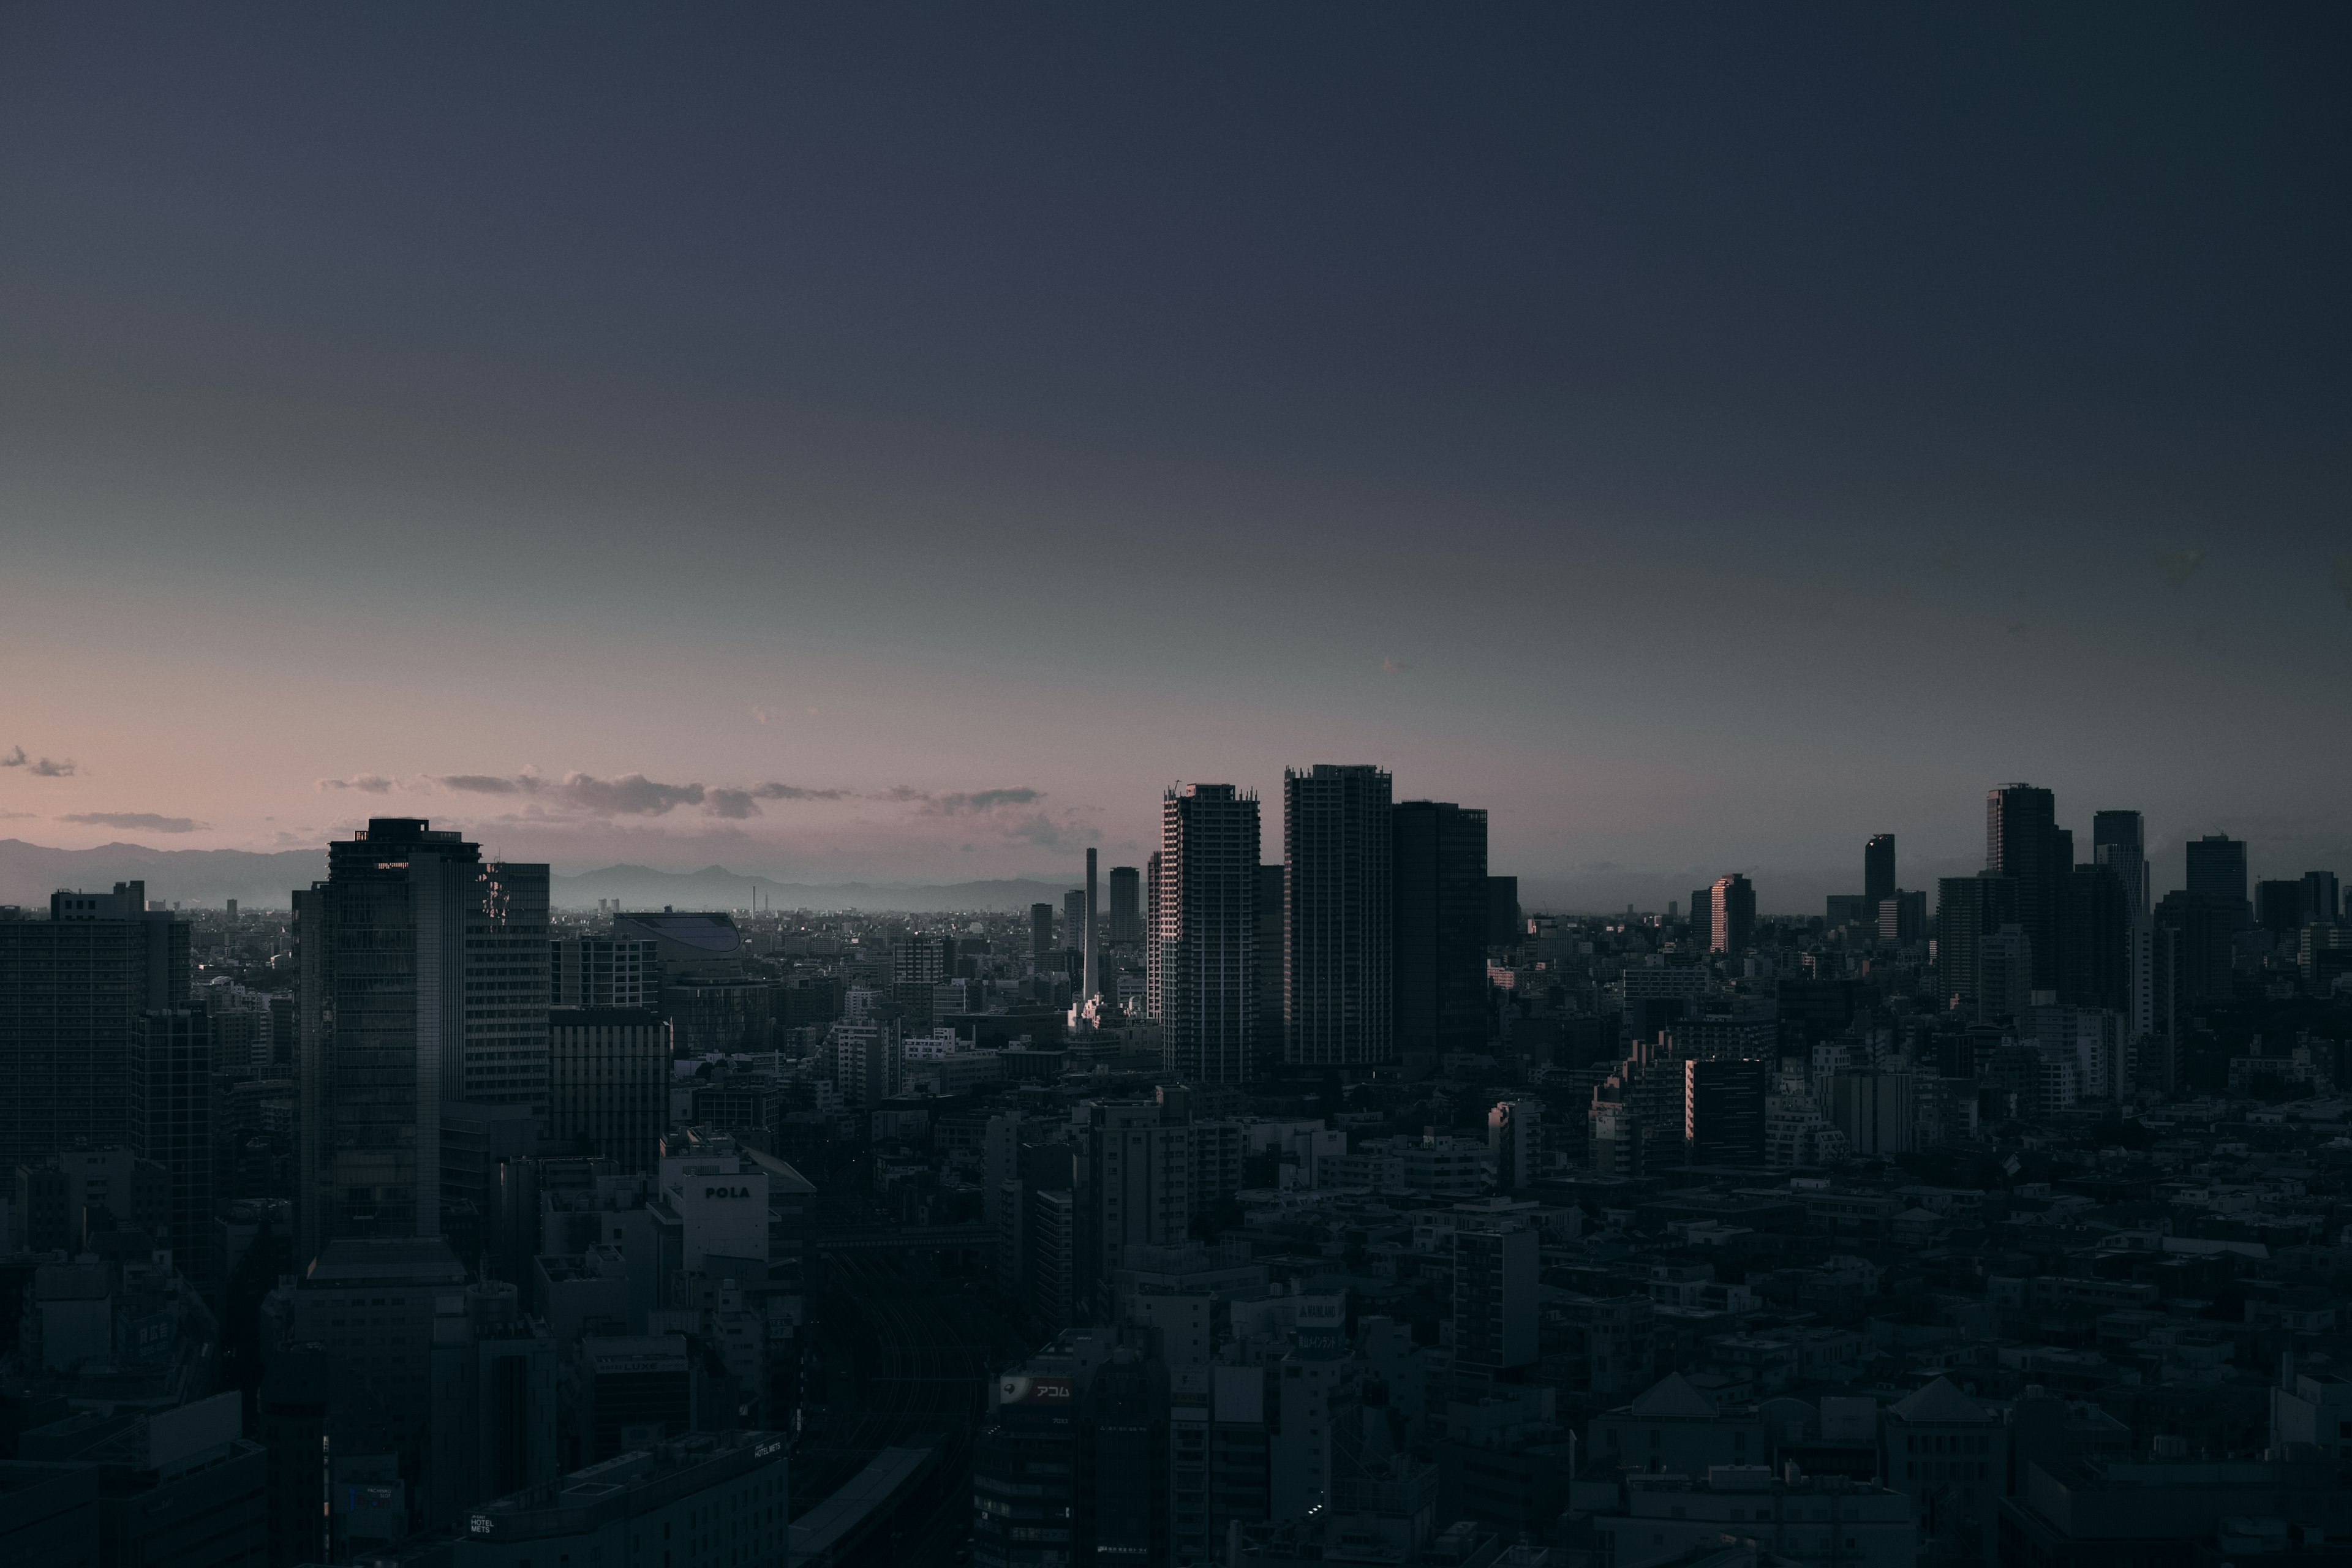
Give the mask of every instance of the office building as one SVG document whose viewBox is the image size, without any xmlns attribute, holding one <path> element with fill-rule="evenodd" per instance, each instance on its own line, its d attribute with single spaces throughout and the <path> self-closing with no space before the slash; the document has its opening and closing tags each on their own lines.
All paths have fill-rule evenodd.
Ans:
<svg viewBox="0 0 2352 1568">
<path fill-rule="evenodd" d="M 2130 911 L 2128 889 L 2110 865 L 2071 867 L 2062 883 L 2059 930 L 2060 962 L 2056 992 L 2061 1004 L 2127 1013 L 2130 1004 L 2134 921 Z"/>
<path fill-rule="evenodd" d="M 2298 879 L 2267 879 L 2255 882 L 2253 892 L 2253 917 L 2255 925 L 2276 937 L 2286 937 L 2297 932 L 2305 922 L 2304 914 L 2305 889 L 2304 882 Z"/>
<path fill-rule="evenodd" d="M 111 893 L 58 892 L 52 897 L 49 920 L 0 920 L 0 1171 L 39 1161 L 58 1150 L 124 1144 L 129 1138 L 128 1068 L 132 1043 L 143 1013 L 189 1005 L 189 928 L 167 911 L 147 909 L 144 882 L 116 883 Z"/>
<path fill-rule="evenodd" d="M 544 1125 L 549 1104 L 550 870 L 545 863 L 491 862 L 484 866 L 467 908 L 465 942 L 464 1035 L 457 1096 L 474 1103 L 527 1105 Z"/>
<path fill-rule="evenodd" d="M 2104 810 L 2094 813 L 2093 835 L 2094 864 L 2112 869 L 2124 887 L 2128 914 L 2137 921 L 2146 921 L 2152 907 L 2142 813 L 2132 810 Z"/>
<path fill-rule="evenodd" d="M 1309 770 L 1285 772 L 1285 1063 L 1299 1067 L 1375 1067 L 1393 1063 L 1393 831 L 1391 776 L 1373 766 L 1318 764 Z"/>
<path fill-rule="evenodd" d="M 582 1008 L 657 1008 L 660 1003 L 661 968 L 655 942 L 649 938 L 577 937 L 551 942 L 549 1006 Z"/>
<path fill-rule="evenodd" d="M 1898 889 L 1896 864 L 1896 839 L 1893 834 L 1877 834 L 1867 839 L 1864 850 L 1864 897 L 1873 910 L 1883 900 L 1893 896 Z"/>
<path fill-rule="evenodd" d="M 131 1109 L 131 1146 L 136 1157 L 161 1166 L 167 1175 L 169 1215 L 164 1235 L 178 1269 L 203 1289 L 219 1287 L 211 1267 L 214 1194 L 212 1101 L 214 1090 L 209 1018 L 202 1010 L 171 1009 L 142 1014 L 131 1054 L 128 1088 Z"/>
<path fill-rule="evenodd" d="M 1142 941 L 1142 914 L 1139 897 L 1139 876 L 1137 867 L 1112 867 L 1109 872 L 1109 939 L 1113 943 L 1130 944 Z"/>
<path fill-rule="evenodd" d="M 1868 914 L 1875 922 L 1877 939 L 1881 943 L 1907 946 L 1925 939 L 1927 932 L 1926 896 L 1924 891 L 1899 891 L 1881 900 Z"/>
<path fill-rule="evenodd" d="M 2302 924 L 2332 924 L 2338 921 L 2341 904 L 2338 879 L 2335 872 L 2315 870 L 2305 873 L 2301 879 L 2304 889 Z"/>
<path fill-rule="evenodd" d="M 1820 1096 L 1827 1120 L 1845 1139 L 1853 1153 L 1865 1155 L 1911 1152 L 1914 1142 L 1915 1112 L 1912 1074 L 1855 1070 L 1829 1074 Z"/>
<path fill-rule="evenodd" d="M 1708 910 L 1711 951 L 1729 954 L 1742 953 L 1753 945 L 1755 921 L 1755 896 L 1753 888 L 1744 875 L 1733 873 L 1717 879 L 1709 889 Z"/>
<path fill-rule="evenodd" d="M 1486 1037 L 1486 813 L 1447 803 L 1412 800 L 1393 807 L 1393 1025 L 1397 1060 L 1412 1077 L 1432 1077 L 1444 1053 L 1482 1049 Z"/>
<path fill-rule="evenodd" d="M 1686 1159 L 1693 1164 L 1762 1164 L 1765 1152 L 1765 1106 L 1774 1064 L 1765 1059 L 1719 1058 L 1707 1060 L 1687 1059 L 1683 1062 L 1684 1143 Z"/>
<path fill-rule="evenodd" d="M 1260 864 L 1256 886 L 1256 958 L 1257 989 L 1255 1053 L 1258 1068 L 1270 1068 L 1279 1063 L 1284 1044 L 1284 953 L 1285 868 L 1280 864 Z"/>
<path fill-rule="evenodd" d="M 1090 846 L 1086 852 L 1086 874 L 1083 914 L 1082 972 L 1079 996 L 1081 1001 L 1090 1000 L 1102 993 L 1103 974 L 1101 958 L 1101 923 L 1097 895 L 1097 850 Z"/>
<path fill-rule="evenodd" d="M 995 1379 L 973 1455 L 972 1561 L 981 1568 L 1068 1568 L 1079 1560 L 1074 1550 L 1079 1507 L 1079 1400 L 1087 1367 L 1074 1356 L 1047 1353 Z"/>
<path fill-rule="evenodd" d="M 1465 1224 L 1454 1230 L 1453 1297 L 1455 1363 L 1461 1367 L 1493 1372 L 1532 1364 L 1538 1357 L 1538 1248 L 1536 1232 L 1520 1225 L 1475 1226 Z"/>
<path fill-rule="evenodd" d="M 300 981 L 300 1110 L 295 1178 L 299 1262 L 318 1257 L 327 1243 L 344 1237 L 434 1237 L 439 1234 L 438 1130 L 443 1101 L 462 1100 L 467 935 L 478 903 L 481 872 L 478 847 L 419 818 L 376 818 L 352 839 L 329 845 L 329 879 L 294 895 L 294 920 Z"/>
<path fill-rule="evenodd" d="M 1038 902 L 1032 905 L 1030 910 L 1031 931 L 1031 957 L 1041 965 L 1054 950 L 1054 911 L 1051 903 Z"/>
<path fill-rule="evenodd" d="M 1084 953 L 1087 899 L 1084 888 L 1067 890 L 1063 897 L 1063 949 L 1065 952 Z M 1072 976 L 1074 985 L 1082 978 L 1083 969 Z"/>
<path fill-rule="evenodd" d="M 2223 835 L 2206 835 L 2186 845 L 2186 891 L 2191 898 L 2204 900 L 2229 918 L 2231 931 L 2246 929 L 2252 922 L 2252 907 L 2248 896 L 2248 869 L 2246 844 Z"/>
<path fill-rule="evenodd" d="M 1487 878 L 1486 907 L 1487 910 L 1486 939 L 1489 946 L 1507 947 L 1517 944 L 1524 934 L 1517 876 L 1491 876 Z"/>
<path fill-rule="evenodd" d="M 1980 963 L 1984 941 L 2006 924 L 2016 923 L 2015 884 L 2008 878 L 1984 872 L 1973 877 L 1939 879 L 1937 931 L 1937 994 L 1946 1009 L 1974 1013 L 1978 1004 Z"/>
<path fill-rule="evenodd" d="M 2059 904 L 2063 876 L 2073 864 L 2072 835 L 2055 826 L 2053 792 L 2028 784 L 2013 783 L 1988 792 L 1986 869 L 2009 879 L 2015 889 L 2013 920 L 2021 929 L 2031 948 L 2032 972 L 2028 990 L 2057 988 L 2059 967 Z"/>
<path fill-rule="evenodd" d="M 1132 1247 L 1179 1246 L 1188 1237 L 1193 1211 L 1192 1129 L 1187 1125 L 1163 1123 L 1155 1102 L 1089 1102 L 1084 1146 L 1086 1163 L 1083 1194 L 1087 1206 L 1080 1220 L 1090 1231 L 1092 1255 L 1085 1260 L 1097 1285 L 1106 1287 Z"/>
<path fill-rule="evenodd" d="M 558 1473 L 558 1346 L 546 1323 L 522 1314 L 519 1288 L 509 1281 L 486 1280 L 438 1299 L 433 1352 L 432 1461 L 424 1513 L 430 1521 L 453 1521 L 482 1502 L 552 1481 Z"/>
<path fill-rule="evenodd" d="M 127 1144 L 104 1150 L 68 1150 L 16 1170 L 13 1210 L 16 1250 L 79 1252 L 95 1216 L 131 1226 L 152 1236 L 167 1235 L 172 1220 L 169 1173 L 160 1164 L 137 1157 Z"/>
<path fill-rule="evenodd" d="M 551 1149 L 566 1153 L 592 1153 L 614 1162 L 623 1173 L 643 1173 L 654 1170 L 667 1121 L 671 1057 L 667 1026 L 649 1008 L 562 1008 L 548 1013 Z"/>
<path fill-rule="evenodd" d="M 1975 1016 L 1987 1023 L 2000 1023 L 2020 1016 L 2031 1005 L 2038 966 L 2030 939 L 2021 925 L 2010 923 L 1979 939 Z"/>
<path fill-rule="evenodd" d="M 363 1412 L 372 1453 L 393 1455 L 399 1478 L 415 1496 L 428 1468 L 436 1314 L 442 1298 L 463 1294 L 467 1272 L 444 1241 L 436 1238 L 331 1238 L 314 1262 L 296 1278 L 280 1342 L 323 1347 L 329 1379 L 328 1409 L 332 1415 Z"/>
<path fill-rule="evenodd" d="M 2242 899 L 2177 889 L 2158 901 L 2152 921 L 2157 933 L 2172 932 L 2168 945 L 2159 942 L 2159 954 L 2169 958 L 2169 998 L 2175 1005 L 2227 1001 L 2234 993 L 2234 937 L 2246 901 Z M 2159 971 L 2159 991 L 2163 992 L 2163 973 Z"/>
<path fill-rule="evenodd" d="M 696 1425 L 694 1357 L 684 1334 L 643 1336 L 590 1336 L 581 1340 L 577 1360 L 585 1386 L 584 1429 L 575 1436 L 576 1451 L 591 1464 L 601 1464 L 633 1450 L 644 1450 L 691 1431 Z"/>
<path fill-rule="evenodd" d="M 58 1555 L 14 1555 L 8 1527 L 0 1522 L 0 1560 L 31 1568 L 79 1562 L 176 1568 L 247 1568 L 261 1563 L 268 1538 L 266 1458 L 262 1447 L 240 1436 L 241 1396 L 231 1392 L 165 1408 L 85 1412 L 13 1435 L 17 1462 L 0 1466 L 0 1520 L 19 1489 L 56 1491 L 60 1500 L 95 1498 L 95 1510 L 82 1514 L 90 1533 Z"/>
<path fill-rule="evenodd" d="M 785 1434 L 763 1430 L 733 1430 L 685 1436 L 617 1455 L 540 1488 L 499 1499 L 470 1510 L 450 1550 L 453 1568 L 526 1568 L 531 1565 L 660 1563 L 677 1568 L 781 1568 L 789 1556 L 791 1507 Z"/>
<path fill-rule="evenodd" d="M 1259 1016 L 1259 804 L 1255 795 L 1224 784 L 1179 785 L 1165 794 L 1154 900 L 1156 927 L 1149 942 L 1156 955 L 1164 1061 L 1171 1071 L 1191 1083 L 1239 1083 L 1255 1076 Z"/>
</svg>

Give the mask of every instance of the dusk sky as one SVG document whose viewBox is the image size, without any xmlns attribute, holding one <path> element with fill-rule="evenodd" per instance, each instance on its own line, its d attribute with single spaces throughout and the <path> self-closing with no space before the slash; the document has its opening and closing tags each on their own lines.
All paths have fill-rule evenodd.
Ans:
<svg viewBox="0 0 2352 1568">
<path fill-rule="evenodd" d="M 2246 837 L 2258 877 L 2352 864 L 2352 13 L 2339 6 L 994 7 L 152 6 L 11 5 L 0 16 L 0 838 L 271 850 L 346 834 L 370 815 L 423 815 L 566 872 L 621 860 L 821 881 L 1068 878 L 1085 844 L 1138 861 L 1172 781 L 1230 781 L 1261 791 L 1274 859 L 1285 765 L 1384 763 L 1399 793 L 1489 807 L 1493 865 L 1561 900 L 1659 906 L 1722 870 L 1747 869 L 1775 911 L 1859 885 L 1863 839 L 1897 833 L 1909 887 L 1979 863 L 1988 786 L 2046 784 L 2084 846 L 2094 807 L 2145 810 L 2160 889 L 2177 883 L 2184 836 Z"/>
</svg>

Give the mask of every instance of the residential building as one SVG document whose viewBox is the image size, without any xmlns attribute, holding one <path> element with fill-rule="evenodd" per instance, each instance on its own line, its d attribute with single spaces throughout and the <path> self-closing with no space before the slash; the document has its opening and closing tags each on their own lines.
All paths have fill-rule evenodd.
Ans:
<svg viewBox="0 0 2352 1568">
<path fill-rule="evenodd" d="M 1481 1049 L 1486 1039 L 1486 813 L 1437 801 L 1408 801 L 1393 806 L 1393 1026 L 1397 1058 L 1409 1076 L 1433 1076 L 1444 1054 Z"/>
<path fill-rule="evenodd" d="M 1394 849 L 1391 776 L 1368 765 L 1318 765 L 1285 773 L 1285 1063 L 1301 1067 L 1375 1067 L 1393 1062 Z"/>
<path fill-rule="evenodd" d="M 1170 1071 L 1190 1083 L 1241 1083 L 1256 1075 L 1259 1053 L 1259 809 L 1255 795 L 1220 784 L 1194 784 L 1172 788 L 1163 796 L 1161 835 L 1153 891 L 1154 924 L 1147 942 L 1156 963 L 1163 1058 Z"/>
</svg>

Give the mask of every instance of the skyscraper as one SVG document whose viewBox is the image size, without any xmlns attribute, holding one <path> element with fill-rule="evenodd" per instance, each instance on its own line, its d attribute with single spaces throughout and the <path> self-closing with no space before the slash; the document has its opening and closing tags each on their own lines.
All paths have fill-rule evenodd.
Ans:
<svg viewBox="0 0 2352 1568">
<path fill-rule="evenodd" d="M 2061 882 L 2072 864 L 2071 835 L 2063 834 L 2054 824 L 2054 798 L 2051 791 L 2023 784 L 2011 784 L 1991 790 L 1987 796 L 1987 869 L 2010 879 L 2015 888 L 2015 921 L 2025 934 L 2032 950 L 2032 989 L 2056 989 L 2060 966 L 2058 913 Z"/>
<path fill-rule="evenodd" d="M 1260 1067 L 1270 1067 L 1280 1061 L 1284 1044 L 1284 920 L 1286 873 L 1282 864 L 1261 864 L 1258 869 L 1257 896 L 1257 967 L 1258 973 L 1256 1054 Z"/>
<path fill-rule="evenodd" d="M 1100 931 L 1097 896 L 1097 849 L 1090 846 L 1086 852 L 1086 876 L 1084 890 L 1081 1001 L 1090 999 L 1101 993 Z"/>
<path fill-rule="evenodd" d="M 1109 874 L 1109 937 L 1114 943 L 1132 943 L 1141 942 L 1142 931 L 1138 868 L 1129 866 L 1111 868 Z"/>
<path fill-rule="evenodd" d="M 1291 1065 L 1322 1067 L 1385 1065 L 1394 1059 L 1392 1007 L 1393 836 L 1391 775 L 1375 766 L 1318 764 L 1307 772 L 1286 771 L 1285 1061 Z"/>
<path fill-rule="evenodd" d="M 2015 887 L 2010 879 L 1985 871 L 1974 877 L 1939 879 L 1937 947 L 1939 1000 L 1946 1008 L 1974 1013 L 1979 994 L 1979 963 L 1985 940 L 2015 919 Z"/>
<path fill-rule="evenodd" d="M 1895 837 L 1891 834 L 1877 834 L 1867 839 L 1864 851 L 1864 900 L 1874 912 L 1884 900 L 1893 897 L 1897 889 Z"/>
<path fill-rule="evenodd" d="M 2302 920 L 2305 924 L 2319 923 L 2331 924 L 2337 921 L 2340 903 L 2339 884 L 2336 873 L 2326 871 L 2308 871 L 2300 879 L 2304 890 Z"/>
<path fill-rule="evenodd" d="M 2219 834 L 2205 836 L 2186 845 L 2187 892 L 2193 898 L 2203 900 L 2228 917 L 2233 930 L 2245 930 L 2252 921 L 2249 899 L 2246 843 Z"/>
<path fill-rule="evenodd" d="M 57 892 L 47 921 L 0 920 L 0 1171 L 78 1145 L 122 1145 L 129 1137 L 129 1056 L 143 1013 L 186 1006 L 189 988 L 189 926 L 165 911 L 147 910 L 144 882 L 116 883 L 111 893 Z"/>
<path fill-rule="evenodd" d="M 1063 949 L 1066 953 L 1084 953 L 1084 933 L 1087 921 L 1087 900 L 1084 888 L 1066 890 L 1063 900 Z M 1083 968 L 1072 977 L 1075 982 L 1083 978 Z"/>
<path fill-rule="evenodd" d="M 1755 918 L 1755 898 L 1753 887 L 1743 874 L 1733 873 L 1718 879 L 1709 890 L 1710 951 L 1733 954 L 1743 952 L 1752 944 Z"/>
<path fill-rule="evenodd" d="M 1053 951 L 1053 932 L 1054 912 L 1052 904 L 1041 902 L 1031 905 L 1031 957 L 1041 964 Z"/>
<path fill-rule="evenodd" d="M 1393 809 L 1395 1037 L 1398 1060 L 1412 1074 L 1430 1076 L 1444 1053 L 1479 1050 L 1486 1038 L 1486 813 L 1446 803 L 1416 801 L 1398 804 Z"/>
<path fill-rule="evenodd" d="M 1489 946 L 1510 946 L 1516 944 L 1523 934 L 1517 876 L 1491 876 L 1487 878 L 1487 922 L 1486 942 Z"/>
<path fill-rule="evenodd" d="M 1161 846 L 1157 857 L 1155 928 L 1146 940 L 1156 953 L 1164 1061 L 1183 1081 L 1235 1084 L 1254 1076 L 1257 1044 L 1259 806 L 1256 796 L 1223 784 L 1197 784 L 1171 789 L 1163 798 Z"/>
<path fill-rule="evenodd" d="M 2124 889 L 2129 915 L 2136 921 L 2146 921 L 2150 910 L 2150 896 L 2142 814 L 2135 810 L 2104 810 L 2094 813 L 2093 831 L 2094 864 L 2109 868 L 2118 878 Z"/>
<path fill-rule="evenodd" d="M 528 1105 L 544 1131 L 549 1114 L 547 1016 L 551 1002 L 549 919 L 551 870 L 545 863 L 493 862 L 483 868 L 479 887 L 469 903 L 467 923 L 464 1041 L 458 1098 L 478 1103 Z"/>
<path fill-rule="evenodd" d="M 466 940 L 482 878 L 478 847 L 419 818 L 375 818 L 352 839 L 330 844 L 328 879 L 293 895 L 300 994 L 300 1110 L 295 1183 L 299 1266 L 317 1257 L 328 1242 L 345 1237 L 437 1237 L 440 1233 L 439 1123 L 442 1102 L 459 1099 L 465 1033 Z"/>
<path fill-rule="evenodd" d="M 2060 911 L 2061 962 L 2056 989 L 2061 1004 L 2126 1013 L 2130 1010 L 2134 926 L 2125 885 L 2110 864 L 2071 867 L 2063 881 Z"/>
</svg>

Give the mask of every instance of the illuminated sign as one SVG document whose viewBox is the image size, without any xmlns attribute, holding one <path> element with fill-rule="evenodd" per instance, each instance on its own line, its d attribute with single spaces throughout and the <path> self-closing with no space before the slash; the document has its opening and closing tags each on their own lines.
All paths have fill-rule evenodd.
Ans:
<svg viewBox="0 0 2352 1568">
<path fill-rule="evenodd" d="M 1000 1378 L 1000 1404 L 1010 1405 L 1024 1404 L 1066 1405 L 1075 1403 L 1076 1392 L 1073 1381 L 1066 1377 L 1035 1377 L 1021 1374 L 1008 1374 Z"/>
</svg>

